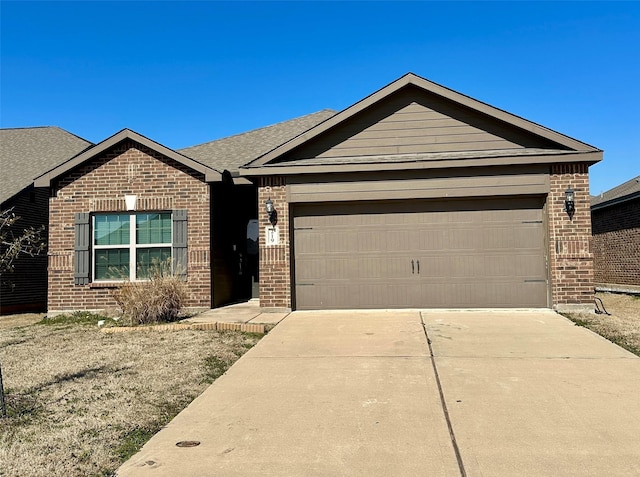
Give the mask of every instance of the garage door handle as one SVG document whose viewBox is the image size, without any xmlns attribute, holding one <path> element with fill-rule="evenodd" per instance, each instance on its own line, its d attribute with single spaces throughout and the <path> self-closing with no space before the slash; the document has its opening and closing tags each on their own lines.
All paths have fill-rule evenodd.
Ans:
<svg viewBox="0 0 640 477">
<path fill-rule="evenodd" d="M 412 274 L 416 273 L 415 272 L 414 260 L 411 260 Z"/>
<path fill-rule="evenodd" d="M 420 263 L 418 259 L 417 262 L 417 274 L 420 274 Z"/>
</svg>

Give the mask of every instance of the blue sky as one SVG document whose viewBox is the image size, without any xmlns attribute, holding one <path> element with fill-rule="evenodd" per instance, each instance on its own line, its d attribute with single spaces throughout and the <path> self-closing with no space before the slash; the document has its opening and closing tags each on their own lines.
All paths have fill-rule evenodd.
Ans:
<svg viewBox="0 0 640 477">
<path fill-rule="evenodd" d="M 341 110 L 375 91 L 409 71 L 605 150 L 605 160 L 591 168 L 591 192 L 596 195 L 640 174 L 640 3 L 636 2 L 267 2 L 127 2 L 61 2 L 1 1 L 1 44 L 0 123 L 2 127 L 57 125 L 95 143 L 127 127 L 176 150 L 328 108 Z"/>
</svg>

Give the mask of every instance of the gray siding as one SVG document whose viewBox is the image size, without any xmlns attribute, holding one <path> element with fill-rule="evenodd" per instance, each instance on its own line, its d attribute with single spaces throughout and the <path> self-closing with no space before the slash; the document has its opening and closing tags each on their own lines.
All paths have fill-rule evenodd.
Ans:
<svg viewBox="0 0 640 477">
<path fill-rule="evenodd" d="M 0 288 L 0 313 L 4 314 L 31 311 L 46 311 L 47 297 L 47 255 L 45 250 L 41 255 L 34 257 L 24 256 L 15 261 L 15 272 L 8 278 L 12 281 L 11 285 L 3 284 Z M 16 236 L 21 235 L 24 229 L 31 226 L 35 228 L 48 224 L 48 190 L 40 188 L 36 189 L 29 187 L 19 194 L 2 204 L 2 211 L 14 206 L 14 211 L 21 219 L 15 225 L 12 231 Z M 47 236 L 46 230 L 44 234 L 45 240 Z M 1 281 L 6 281 L 4 276 Z"/>
<path fill-rule="evenodd" d="M 495 196 L 529 194 L 547 194 L 549 190 L 549 174 L 544 172 L 516 174 L 514 170 L 512 175 L 472 175 L 448 177 L 413 178 L 393 179 L 381 174 L 374 180 L 350 180 L 319 182 L 310 181 L 297 183 L 293 179 L 288 188 L 288 203 L 307 202 L 320 202 L 370 200 L 444 198 Z"/>
<path fill-rule="evenodd" d="M 373 125 L 358 133 L 327 151 L 320 153 L 317 157 L 332 157 L 389 154 L 395 154 L 504 149 L 521 148 L 521 146 L 456 119 L 450 118 L 421 104 L 413 102 Z"/>
</svg>

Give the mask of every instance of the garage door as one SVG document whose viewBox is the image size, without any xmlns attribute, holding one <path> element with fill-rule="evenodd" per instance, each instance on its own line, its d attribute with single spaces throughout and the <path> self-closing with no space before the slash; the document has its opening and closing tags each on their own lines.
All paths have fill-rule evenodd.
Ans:
<svg viewBox="0 0 640 477">
<path fill-rule="evenodd" d="M 294 205 L 294 245 L 295 305 L 297 309 L 384 308 L 422 307 L 432 308 L 485 307 L 547 307 L 547 289 L 542 198 L 502 198 L 467 201 L 407 201 L 299 204 Z"/>
</svg>

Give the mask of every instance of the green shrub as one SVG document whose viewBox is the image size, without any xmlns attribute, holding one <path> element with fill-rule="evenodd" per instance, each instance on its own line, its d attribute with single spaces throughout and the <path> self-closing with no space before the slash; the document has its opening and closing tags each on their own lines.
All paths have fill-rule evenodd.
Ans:
<svg viewBox="0 0 640 477">
<path fill-rule="evenodd" d="M 122 310 L 124 318 L 128 320 L 130 324 L 135 325 L 174 321 L 179 318 L 181 310 L 188 297 L 186 284 L 171 272 L 171 261 L 155 263 L 147 269 L 149 280 L 132 282 L 128 280 L 114 291 L 114 298 Z"/>
</svg>

